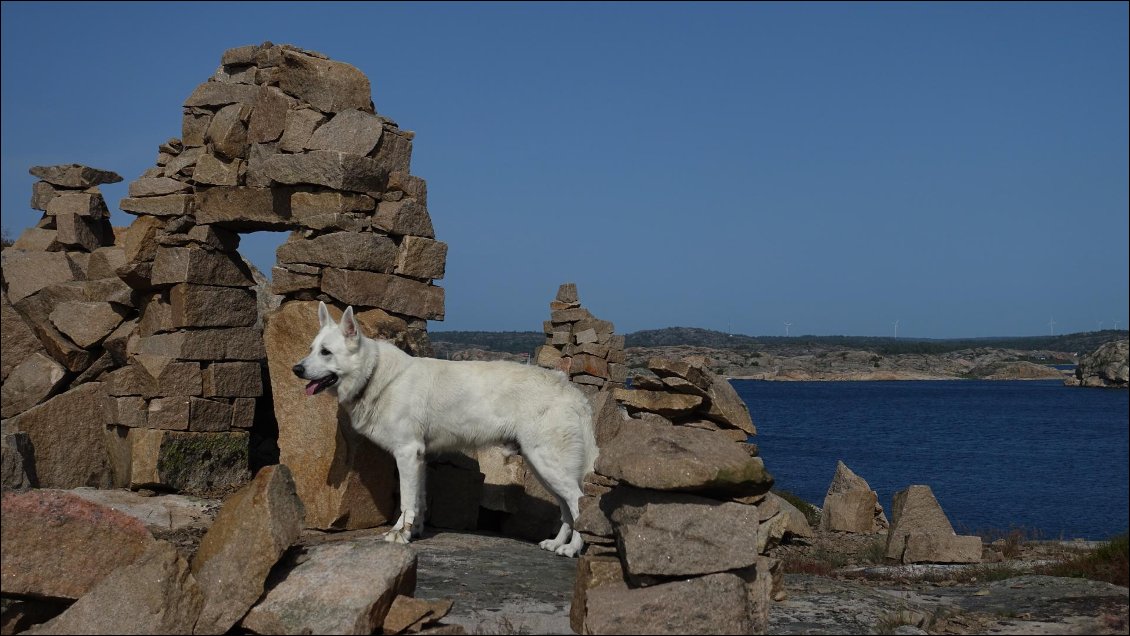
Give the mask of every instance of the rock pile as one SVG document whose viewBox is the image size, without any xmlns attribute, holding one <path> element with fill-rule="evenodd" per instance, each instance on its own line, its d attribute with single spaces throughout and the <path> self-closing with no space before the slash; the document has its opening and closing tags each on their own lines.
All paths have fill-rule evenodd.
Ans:
<svg viewBox="0 0 1130 636">
<path fill-rule="evenodd" d="M 1120 340 L 1106 343 L 1093 352 L 1086 355 L 1081 358 L 1075 370 L 1075 378 L 1067 380 L 1067 384 L 1088 387 L 1127 388 L 1130 384 L 1130 340 Z"/>
<path fill-rule="evenodd" d="M 889 526 L 876 492 L 871 489 L 867 482 L 849 469 L 842 461 L 838 461 L 835 474 L 826 494 L 823 505 L 820 526 L 822 530 L 867 534 L 886 531 Z"/>
<path fill-rule="evenodd" d="M 892 524 L 887 537 L 886 558 L 903 563 L 979 563 L 982 556 L 982 542 L 979 536 L 960 536 L 956 533 L 928 485 L 913 485 L 894 494 L 892 509 Z"/>
<path fill-rule="evenodd" d="M 576 284 L 566 283 L 560 286 L 555 299 L 550 302 L 551 318 L 542 324 L 547 341 L 535 353 L 536 363 L 542 367 L 561 370 L 576 384 L 590 396 L 605 388 L 624 387 L 628 369 L 625 363 L 624 348 L 625 340 L 623 335 L 614 335 L 614 326 L 611 322 L 595 318 L 579 301 Z"/>
<path fill-rule="evenodd" d="M 769 493 L 773 481 L 749 436 L 756 432 L 747 409 L 728 382 L 709 371 L 706 359 L 693 358 L 674 361 L 654 357 L 648 366 L 658 377 L 633 377 L 633 389 L 616 388 L 595 413 L 599 454 L 594 472 L 586 476 L 578 526 L 589 545 L 579 564 L 571 614 L 572 628 L 580 633 L 764 633 L 770 599 L 781 592 L 782 580 L 778 561 L 764 555 L 786 534 L 792 518 Z"/>
<path fill-rule="evenodd" d="M 125 494 L 107 498 L 104 491 L 35 490 L 4 494 L 2 520 L 5 545 L 0 566 L 0 590 L 5 596 L 5 633 L 21 632 L 37 622 L 35 633 L 129 633 L 222 634 L 235 628 L 263 633 L 322 633 L 369 634 L 381 626 L 397 598 L 404 607 L 391 619 L 407 632 L 443 617 L 451 601 L 415 603 L 403 597 L 415 591 L 416 555 L 409 547 L 385 543 L 378 535 L 309 546 L 297 545 L 304 510 L 287 466 L 277 465 L 262 469 L 252 481 L 227 499 L 194 553 L 186 554 L 150 533 L 165 523 L 153 523 L 152 512 L 163 510 L 178 517 L 177 528 L 196 521 L 190 503 L 169 495 L 144 502 Z M 16 593 L 24 600 L 10 601 Z"/>
<path fill-rule="evenodd" d="M 42 179 L 33 185 L 32 208 L 45 212 L 36 227 L 27 229 L 12 246 L 3 250 L 2 338 L 0 416 L 4 418 L 5 487 L 47 486 L 58 487 L 124 485 L 128 480 L 128 465 L 121 461 L 126 432 L 107 427 L 101 415 L 106 372 L 126 362 L 127 342 L 136 324 L 138 297 L 115 273 L 122 260 L 122 248 L 114 242 L 121 235 L 110 226 L 108 208 L 97 186 L 122 180 L 114 173 L 75 164 L 32 167 L 30 173 Z"/>
</svg>

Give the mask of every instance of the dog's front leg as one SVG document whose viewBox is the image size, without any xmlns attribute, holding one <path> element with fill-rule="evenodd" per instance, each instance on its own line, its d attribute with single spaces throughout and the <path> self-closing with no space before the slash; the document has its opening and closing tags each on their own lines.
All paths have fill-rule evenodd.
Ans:
<svg viewBox="0 0 1130 636">
<path fill-rule="evenodd" d="M 400 486 L 401 516 L 396 525 L 385 537 L 386 541 L 397 543 L 407 544 L 413 535 L 413 531 L 417 521 L 419 501 L 419 494 L 423 477 L 424 459 L 424 449 L 422 445 L 412 445 L 398 449 L 394 454 L 399 474 Z"/>
</svg>

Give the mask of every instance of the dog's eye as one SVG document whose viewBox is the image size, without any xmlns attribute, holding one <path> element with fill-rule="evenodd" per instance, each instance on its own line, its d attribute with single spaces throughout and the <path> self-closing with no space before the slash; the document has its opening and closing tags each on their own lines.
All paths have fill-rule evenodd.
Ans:
<svg viewBox="0 0 1130 636">
<path fill-rule="evenodd" d="M 323 356 L 330 356 L 331 352 L 327 349 L 326 348 L 322 348 L 319 353 Z"/>
</svg>

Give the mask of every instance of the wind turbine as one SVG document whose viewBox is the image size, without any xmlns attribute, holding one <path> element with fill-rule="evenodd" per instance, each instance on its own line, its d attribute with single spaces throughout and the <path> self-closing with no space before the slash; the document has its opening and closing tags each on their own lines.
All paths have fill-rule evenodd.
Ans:
<svg viewBox="0 0 1130 636">
<path fill-rule="evenodd" d="M 785 336 L 789 338 L 789 329 L 792 324 L 791 322 L 786 321 L 782 324 L 784 324 L 786 333 Z"/>
<path fill-rule="evenodd" d="M 1115 320 L 1113 321 L 1114 325 L 1114 329 L 1117 330 L 1118 330 L 1119 326 L 1119 322 L 1118 320 Z"/>
<path fill-rule="evenodd" d="M 1100 331 L 1100 333 L 1103 329 L 1103 321 L 1099 320 L 1101 321 L 1098 321 L 1098 331 Z"/>
<path fill-rule="evenodd" d="M 1055 324 L 1057 324 L 1055 320 L 1054 322 L 1054 317 L 1052 317 L 1049 321 L 1049 334 L 1054 336 L 1054 328 Z"/>
<path fill-rule="evenodd" d="M 898 335 L 898 330 L 899 322 L 901 322 L 897 319 L 893 322 L 894 334 L 894 338 L 897 339 Z"/>
</svg>

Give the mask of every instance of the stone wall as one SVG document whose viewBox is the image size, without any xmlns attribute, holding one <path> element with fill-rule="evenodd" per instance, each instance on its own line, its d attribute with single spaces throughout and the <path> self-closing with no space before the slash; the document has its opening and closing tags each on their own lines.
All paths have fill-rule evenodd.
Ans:
<svg viewBox="0 0 1130 636">
<path fill-rule="evenodd" d="M 368 78 L 357 69 L 314 52 L 268 43 L 225 51 L 217 72 L 184 100 L 181 135 L 159 145 L 155 165 L 132 182 L 120 208 L 138 217 L 129 228 L 114 232 L 97 184 L 122 180 L 118 175 L 81 166 L 34 168 L 33 206 L 47 214 L 4 253 L 4 413 L 6 433 L 28 431 L 37 465 L 75 464 L 64 476 L 40 468 L 40 482 L 48 486 L 111 485 L 193 491 L 225 489 L 246 481 L 250 433 L 274 428 L 270 410 L 256 407 L 273 390 L 281 461 L 291 466 L 312 527 L 363 527 L 385 522 L 395 506 L 391 461 L 368 443 L 338 430 L 337 403 L 329 396 L 307 399 L 289 367 L 305 354 L 317 324 L 315 301 L 322 300 L 340 310 L 352 304 L 369 336 L 386 337 L 414 355 L 430 354 L 425 321 L 444 318 L 444 293 L 432 281 L 443 277 L 447 246 L 436 238 L 427 208 L 426 182 L 409 173 L 413 134 L 374 111 Z M 238 252 L 240 232 L 290 230 L 290 237 L 279 249 L 270 287 L 282 305 L 264 322 L 255 274 Z M 81 419 L 86 441 L 68 448 L 59 429 Z M 364 475 L 352 467 L 369 465 Z"/>
</svg>

